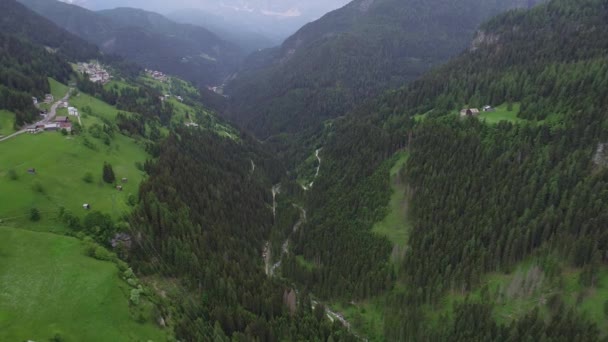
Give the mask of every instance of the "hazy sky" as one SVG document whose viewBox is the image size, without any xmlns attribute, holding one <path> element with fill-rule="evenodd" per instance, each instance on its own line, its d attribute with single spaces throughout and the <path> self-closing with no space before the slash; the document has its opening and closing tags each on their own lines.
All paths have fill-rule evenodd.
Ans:
<svg viewBox="0 0 608 342">
<path fill-rule="evenodd" d="M 175 10 L 187 8 L 197 8 L 220 13 L 232 11 L 247 12 L 256 13 L 269 16 L 284 17 L 295 17 L 299 16 L 314 17 L 318 17 L 330 11 L 339 8 L 351 0 L 169 0 L 64 0 L 67 2 L 72 2 L 83 5 L 91 9 L 103 9 L 119 7 L 133 7 L 146 9 L 164 13 L 168 13 Z"/>
</svg>

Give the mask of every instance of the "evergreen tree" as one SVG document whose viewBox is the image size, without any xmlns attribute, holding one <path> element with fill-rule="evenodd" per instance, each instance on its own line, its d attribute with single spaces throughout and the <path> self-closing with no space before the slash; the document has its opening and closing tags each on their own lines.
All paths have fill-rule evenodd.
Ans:
<svg viewBox="0 0 608 342">
<path fill-rule="evenodd" d="M 112 184 L 115 182 L 115 175 L 112 167 L 110 163 L 104 162 L 102 174 L 103 175 L 102 177 L 105 183 Z"/>
</svg>

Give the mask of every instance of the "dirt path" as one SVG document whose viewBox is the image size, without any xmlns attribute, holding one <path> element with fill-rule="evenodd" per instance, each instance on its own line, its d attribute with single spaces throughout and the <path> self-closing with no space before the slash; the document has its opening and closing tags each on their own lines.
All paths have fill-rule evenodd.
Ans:
<svg viewBox="0 0 608 342">
<path fill-rule="evenodd" d="M 46 118 L 33 124 L 28 125 L 24 126 L 21 130 L 5 137 L 0 138 L 0 142 L 2 142 L 10 139 L 20 135 L 26 133 L 28 129 L 34 129 L 37 125 L 42 124 L 46 124 L 50 122 L 55 118 L 57 110 L 59 106 L 63 101 L 67 101 L 70 97 L 73 88 L 70 88 L 67 93 L 64 97 L 53 104 Z"/>
</svg>

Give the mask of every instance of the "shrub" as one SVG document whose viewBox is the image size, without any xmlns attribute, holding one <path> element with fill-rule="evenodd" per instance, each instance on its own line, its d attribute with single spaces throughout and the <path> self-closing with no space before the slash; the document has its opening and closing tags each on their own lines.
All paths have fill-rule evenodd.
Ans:
<svg viewBox="0 0 608 342">
<path fill-rule="evenodd" d="M 116 178 L 112 167 L 111 164 L 107 163 L 104 162 L 103 168 L 103 172 L 102 173 L 104 182 L 111 184 L 115 182 Z"/>
<path fill-rule="evenodd" d="M 32 208 L 30 211 L 30 220 L 34 222 L 36 222 L 40 220 L 41 218 L 39 210 L 36 208 Z"/>
<path fill-rule="evenodd" d="M 15 181 L 16 179 L 17 181 L 19 177 L 17 173 L 14 169 L 10 169 L 9 171 L 8 169 L 8 175 L 9 179 Z"/>
<path fill-rule="evenodd" d="M 34 182 L 32 186 L 32 189 L 33 191 L 38 193 L 43 194 L 45 193 L 45 190 L 41 183 L 37 182 Z"/>
<path fill-rule="evenodd" d="M 94 179 L 93 174 L 91 172 L 86 172 L 83 178 L 83 181 L 86 183 L 93 183 Z"/>
<path fill-rule="evenodd" d="M 112 262 L 116 260 L 116 256 L 111 252 L 104 248 L 94 243 L 88 243 L 86 249 L 86 255 L 95 259 L 103 261 L 112 261 Z"/>
<path fill-rule="evenodd" d="M 61 134 L 64 136 L 67 136 L 68 135 L 68 131 L 64 128 L 61 130 Z"/>
</svg>

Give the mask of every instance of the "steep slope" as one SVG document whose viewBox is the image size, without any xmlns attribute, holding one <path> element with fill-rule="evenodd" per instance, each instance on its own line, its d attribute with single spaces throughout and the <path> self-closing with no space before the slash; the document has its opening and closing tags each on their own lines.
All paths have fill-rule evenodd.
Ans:
<svg viewBox="0 0 608 342">
<path fill-rule="evenodd" d="M 442 0 L 425 1 L 419 0 L 357 0 L 302 28 L 279 47 L 250 57 L 244 68 L 228 88 L 233 101 L 231 115 L 233 119 L 262 137 L 284 132 L 294 133 L 313 127 L 324 120 L 342 115 L 364 99 L 378 94 L 384 89 L 400 86 L 416 78 L 433 66 L 445 61 L 465 48 L 480 23 L 493 14 L 530 3 L 522 0 L 500 1 L 469 0 L 457 2 Z"/>
<path fill-rule="evenodd" d="M 98 52 L 97 48 L 93 44 L 88 44 L 76 36 L 68 33 L 50 21 L 30 11 L 24 6 L 13 0 L 9 0 L 0 2 L 0 11 L 1 15 L 0 26 L 2 33 L 15 35 L 17 37 L 26 39 L 36 44 L 53 49 L 58 53 L 67 57 L 73 61 L 94 58 Z"/>
<path fill-rule="evenodd" d="M 222 40 L 214 34 L 201 27 L 175 23 L 160 15 L 142 10 L 122 8 L 99 12 L 93 12 L 80 7 L 53 0 L 19 0 L 24 4 L 67 30 L 100 47 L 104 52 L 121 56 L 148 68 L 159 70 L 176 75 L 202 86 L 218 84 L 235 68 L 241 57 L 240 49 Z"/>
<path fill-rule="evenodd" d="M 580 339 L 595 341 L 608 333 L 602 308 L 605 304 L 608 237 L 605 229 L 608 185 L 607 170 L 604 164 L 608 105 L 604 94 L 608 80 L 608 20 L 608 8 L 603 0 L 554 0 L 531 11 L 517 11 L 502 15 L 483 25 L 469 51 L 399 91 L 392 91 L 337 121 L 323 148 L 324 167 L 309 196 L 311 224 L 302 229 L 294 251 L 315 267 L 293 261 L 285 271 L 293 278 L 312 287 L 314 292 L 337 298 L 358 310 L 374 299 L 384 307 L 384 338 L 388 340 L 519 340 L 528 334 L 538 340 Z M 387 160 L 393 153 L 407 146 L 410 156 L 401 174 L 407 183 L 403 194 L 409 204 L 408 221 L 400 223 L 408 237 L 407 253 L 393 247 L 393 271 L 373 277 L 388 264 L 391 247 L 379 245 L 383 237 L 371 233 L 373 222 L 379 216 L 383 217 L 389 189 Z M 476 118 L 460 119 L 457 113 L 463 108 L 489 105 L 500 108 Z M 345 293 L 343 284 L 361 284 Z M 354 243 L 367 246 L 349 253 Z M 510 121 L 486 120 L 501 115 Z M 370 254 L 361 258 L 361 249 Z"/>
<path fill-rule="evenodd" d="M 65 31 L 46 19 L 34 13 L 15 1 L 9 0 L 0 2 L 0 109 L 5 109 L 14 113 L 15 121 L 13 126 L 18 127 L 33 120 L 38 116 L 38 110 L 33 106 L 32 96 L 42 99 L 50 90 L 47 77 L 52 77 L 58 80 L 67 82 L 72 70 L 68 62 L 97 57 L 99 52 L 96 47 Z"/>
</svg>

